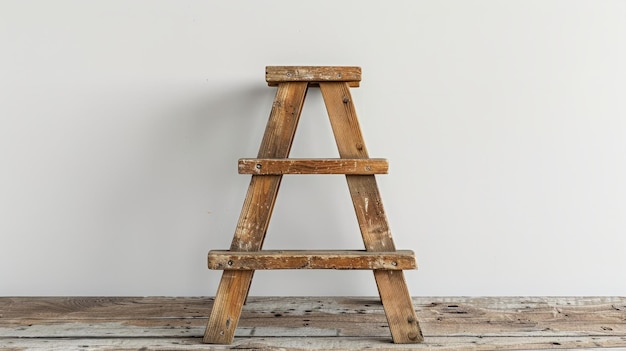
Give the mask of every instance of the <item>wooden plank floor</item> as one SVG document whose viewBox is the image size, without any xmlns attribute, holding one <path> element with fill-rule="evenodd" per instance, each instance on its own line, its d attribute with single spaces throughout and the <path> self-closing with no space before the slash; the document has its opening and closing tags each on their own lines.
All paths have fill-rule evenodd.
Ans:
<svg viewBox="0 0 626 351">
<path fill-rule="evenodd" d="M 425 336 L 425 344 L 393 345 L 379 298 L 352 297 L 251 297 L 245 307 L 233 345 L 207 345 L 200 342 L 212 303 L 212 298 L 169 297 L 0 297 L 0 350 L 7 350 L 294 350 L 360 350 L 365 348 L 379 350 L 512 350 L 617 348 L 626 351 L 626 297 L 556 297 L 508 298 L 420 297 L 412 299 Z"/>
</svg>

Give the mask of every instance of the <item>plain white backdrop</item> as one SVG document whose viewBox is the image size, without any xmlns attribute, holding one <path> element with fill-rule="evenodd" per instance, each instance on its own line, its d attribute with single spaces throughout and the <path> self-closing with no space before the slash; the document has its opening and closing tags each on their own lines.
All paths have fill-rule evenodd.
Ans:
<svg viewBox="0 0 626 351">
<path fill-rule="evenodd" d="M 256 156 L 275 90 L 264 83 L 265 65 L 355 65 L 363 68 L 363 82 L 353 95 L 370 155 L 389 159 L 391 174 L 377 177 L 397 248 L 415 250 L 420 268 L 406 273 L 411 295 L 624 295 L 626 280 L 622 278 L 626 260 L 626 2 L 620 1 L 131 1 L 58 1 L 1 1 L 0 8 L 0 295 L 214 295 L 221 272 L 206 269 L 206 252 L 229 247 L 250 177 L 237 174 L 237 158 Z M 284 179 L 266 240 L 265 248 L 363 248 L 344 178 L 340 176 L 291 176 Z M 255 274 L 252 295 L 377 295 L 371 272 L 319 271 L 272 271 Z M 337 152 L 319 91 L 310 90 L 292 152 L 293 157 L 337 157 Z"/>
</svg>

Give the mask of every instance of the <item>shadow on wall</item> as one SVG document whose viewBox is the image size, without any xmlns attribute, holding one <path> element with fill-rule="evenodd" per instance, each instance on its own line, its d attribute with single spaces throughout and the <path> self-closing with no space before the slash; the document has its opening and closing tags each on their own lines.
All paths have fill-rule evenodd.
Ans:
<svg viewBox="0 0 626 351">
<path fill-rule="evenodd" d="M 195 105 L 190 104 L 180 110 L 187 109 L 185 124 L 190 143 L 188 152 L 194 155 L 193 159 L 197 164 L 197 191 L 194 196 L 202 196 L 199 200 L 210 214 L 211 228 L 201 234 L 206 238 L 204 248 L 219 246 L 224 248 L 229 246 L 249 181 L 249 177 L 240 176 L 237 171 L 237 160 L 242 157 L 256 157 L 274 95 L 274 91 L 263 86 L 256 86 L 243 89 L 238 88 L 212 89 L 213 94 L 203 101 L 196 98 Z"/>
<path fill-rule="evenodd" d="M 92 290 L 115 294 L 188 294 L 206 290 L 207 275 L 206 254 L 209 249 L 229 246 L 249 178 L 237 175 L 237 159 L 247 155 L 256 155 L 274 92 L 262 86 L 243 89 L 213 86 L 208 89 L 181 91 L 142 96 L 143 92 L 125 91 L 102 103 L 102 115 L 97 117 L 95 123 L 109 119 L 112 128 L 101 128 L 102 139 L 92 141 L 101 144 L 102 154 L 106 155 L 106 161 L 96 155 L 97 162 L 96 171 L 101 174 L 92 188 L 99 188 L 97 196 L 92 196 L 83 220 L 90 234 L 80 246 L 94 266 L 72 265 L 77 274 L 87 271 L 97 271 L 104 275 L 101 282 L 94 282 Z M 123 101 L 141 99 L 147 100 L 138 108 L 124 106 Z M 168 281 L 171 286 L 185 287 L 183 292 L 163 290 L 162 281 Z M 109 291 L 111 284 L 124 287 L 125 291 Z"/>
<path fill-rule="evenodd" d="M 230 170 L 236 173 L 237 167 L 236 159 L 252 153 L 256 156 L 261 139 L 269 113 L 274 94 L 274 90 L 261 87 L 238 90 L 220 91 L 219 96 L 210 96 L 206 102 L 200 102 L 194 111 L 189 111 L 188 122 L 189 133 L 193 140 L 198 143 L 198 150 L 202 151 L 211 163 L 216 162 L 217 165 L 228 165 Z"/>
<path fill-rule="evenodd" d="M 212 249 L 229 248 L 251 176 L 237 175 L 237 159 L 244 157 L 256 157 L 270 112 L 276 89 L 264 87 L 259 89 L 233 90 L 214 98 L 201 108 L 194 119 L 195 139 L 201 141 L 199 147 L 209 158 L 209 164 L 218 166 L 209 168 L 209 195 L 214 205 L 227 207 L 229 212 L 222 215 L 217 213 L 210 231 L 210 241 L 205 248 Z M 289 247 L 312 250 L 317 245 L 328 248 L 350 247 L 363 248 L 345 182 L 342 176 L 332 177 L 332 187 L 329 178 L 295 176 L 284 179 L 267 235 L 265 247 Z M 370 272 L 288 271 L 259 272 L 252 286 L 251 294 L 256 295 L 347 295 L 353 295 L 361 291 L 375 292 L 375 285 Z M 309 141 L 301 146 L 307 149 L 317 149 L 319 140 L 302 133 L 310 132 L 311 123 L 322 123 L 324 128 L 330 128 L 321 98 L 312 91 L 311 99 L 307 99 L 295 140 Z M 352 234 L 345 233 L 347 238 L 337 237 L 337 228 L 340 233 L 348 232 L 339 226 L 345 219 L 345 213 L 335 209 L 340 202 L 354 225 Z M 324 222 L 331 230 L 319 230 L 315 214 L 330 215 Z M 327 140 L 329 148 L 335 152 L 334 140 Z M 320 180 L 323 186 L 329 186 L 328 191 L 319 192 Z M 211 276 L 215 278 L 222 275 L 214 271 Z M 215 293 L 216 285 L 208 293 Z M 285 286 L 284 281 L 290 282 L 289 287 Z M 338 185 L 340 192 L 335 191 Z M 341 195 L 341 201 L 336 200 Z"/>
<path fill-rule="evenodd" d="M 77 275 L 98 271 L 99 279 L 88 284 L 90 289 L 83 294 L 194 295 L 211 295 L 215 293 L 221 273 L 207 271 L 205 254 L 212 249 L 229 248 L 251 176 L 237 174 L 237 160 L 242 157 L 256 157 L 261 142 L 276 90 L 265 86 L 244 84 L 221 86 L 215 84 L 207 90 L 157 92 L 158 96 L 142 96 L 133 92 L 122 92 L 117 100 L 104 102 L 105 110 L 96 123 L 113 119 L 110 129 L 106 129 L 101 140 L 96 140 L 109 159 L 97 167 L 107 175 L 99 177 L 99 196 L 93 197 L 83 222 L 93 228 L 84 230 L 91 233 L 80 245 L 82 254 L 92 266 L 71 264 Z M 328 248 L 362 248 L 344 178 L 332 178 L 340 194 L 332 190 L 319 194 L 319 180 L 329 182 L 328 176 L 308 182 L 303 178 L 294 178 L 284 184 L 268 233 L 267 247 L 289 245 L 308 249 L 318 242 Z M 340 273 L 342 284 L 313 284 L 338 275 L 328 272 L 266 272 L 267 280 L 254 281 L 252 293 L 256 295 L 297 294 L 355 295 L 353 289 L 363 281 L 358 274 Z M 345 239 L 335 236 L 347 215 L 352 221 L 354 234 L 346 234 Z M 139 97 L 147 100 L 137 110 L 129 111 L 129 106 L 122 106 L 121 99 L 136 101 Z M 285 290 L 279 282 L 288 279 L 294 290 Z M 318 220 L 314 213 L 321 212 L 331 220 Z M 306 149 L 315 140 L 304 134 Z M 374 287 L 370 277 L 363 284 Z M 340 200 L 345 213 L 336 209 Z M 316 113 L 325 113 L 321 104 Z M 304 197 L 308 207 L 300 206 Z M 335 148 L 330 139 L 328 148 Z"/>
<path fill-rule="evenodd" d="M 205 187 L 205 202 L 211 214 L 212 228 L 204 235 L 209 239 L 206 248 L 222 247 L 227 248 L 230 244 L 249 181 L 249 177 L 239 175 L 237 171 L 237 160 L 242 157 L 256 157 L 273 99 L 274 91 L 263 86 L 257 88 L 220 90 L 219 95 L 213 95 L 205 102 L 201 102 L 190 116 L 188 128 L 194 142 L 192 147 L 197 155 L 196 159 L 201 165 L 199 174 L 203 174 L 200 183 Z"/>
</svg>

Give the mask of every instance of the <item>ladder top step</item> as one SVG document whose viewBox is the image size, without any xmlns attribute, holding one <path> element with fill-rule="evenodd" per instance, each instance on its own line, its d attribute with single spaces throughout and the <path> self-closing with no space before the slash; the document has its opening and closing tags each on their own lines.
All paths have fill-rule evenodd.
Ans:
<svg viewBox="0 0 626 351">
<path fill-rule="evenodd" d="M 354 66 L 266 66 L 266 80 L 269 86 L 274 86 L 284 82 L 309 82 L 314 84 L 322 82 L 347 82 L 352 87 L 358 87 L 361 79 L 361 68 Z"/>
</svg>

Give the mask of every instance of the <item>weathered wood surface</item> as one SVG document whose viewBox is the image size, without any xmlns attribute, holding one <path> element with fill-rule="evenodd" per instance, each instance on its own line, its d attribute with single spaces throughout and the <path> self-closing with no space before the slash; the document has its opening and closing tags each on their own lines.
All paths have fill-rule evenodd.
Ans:
<svg viewBox="0 0 626 351">
<path fill-rule="evenodd" d="M 376 181 L 375 175 L 345 175 L 366 250 L 371 251 L 394 251 L 395 247 Z M 369 158 L 348 84 L 344 83 L 338 83 L 320 82 L 320 87 L 340 156 L 344 158 Z M 374 275 L 380 296 L 383 303 L 394 343 L 410 343 L 421 342 L 423 338 L 417 317 L 411 305 L 410 295 L 402 271 L 380 270 L 374 270 Z"/>
<path fill-rule="evenodd" d="M 408 270 L 417 268 L 414 252 L 410 250 L 400 250 L 393 252 L 371 252 L 359 250 L 349 251 L 341 250 L 267 250 L 252 252 L 239 252 L 212 250 L 208 256 L 208 268 L 220 270 L 236 269 L 253 270 L 276 269 L 334 269 L 351 270 L 355 269 L 368 270 L 384 269 L 393 270 Z"/>
<path fill-rule="evenodd" d="M 272 174 L 358 174 L 362 175 L 381 174 L 387 174 L 388 170 L 388 160 L 379 158 L 371 159 L 261 159 L 241 158 L 238 163 L 238 170 L 240 174 L 259 174 L 257 175 Z"/>
<path fill-rule="evenodd" d="M 0 350 L 260 350 L 358 350 L 366 348 L 378 350 L 514 350 L 619 348 L 626 351 L 626 297 L 508 297 L 486 298 L 446 297 L 417 297 L 412 299 L 425 336 L 424 344 L 392 344 L 382 306 L 378 298 L 358 297 L 251 297 L 244 307 L 233 345 L 211 345 L 202 343 L 203 330 L 213 299 L 194 297 L 0 297 Z"/>
<path fill-rule="evenodd" d="M 283 175 L 253 175 L 247 193 L 237 225 L 230 249 L 234 251 L 257 251 L 261 249 L 273 210 Z M 262 158 L 286 158 L 289 154 L 302 109 L 308 86 L 306 82 L 294 82 L 292 83 L 281 83 L 277 90 L 266 128 L 257 157 Z M 204 341 L 208 343 L 230 343 L 234 336 L 243 303 L 247 298 L 254 271 L 234 270 L 223 271 L 216 295 L 215 308 L 212 309 L 205 333 Z"/>
<path fill-rule="evenodd" d="M 266 79 L 270 85 L 277 83 L 278 89 L 257 159 L 252 160 L 254 173 L 230 250 L 232 252 L 247 252 L 260 251 L 271 215 L 281 178 L 290 164 L 298 171 L 309 168 L 311 163 L 321 164 L 325 161 L 292 161 L 287 159 L 308 86 L 314 83 L 319 86 L 324 100 L 341 158 L 351 160 L 369 172 L 373 169 L 368 157 L 349 89 L 351 84 L 360 81 L 361 69 L 357 67 L 280 66 L 267 66 Z M 342 269 L 369 267 L 373 272 L 394 343 L 417 343 L 424 340 L 411 300 L 402 270 L 390 269 L 377 269 L 367 255 L 351 256 L 346 265 L 347 257 L 286 256 L 274 257 L 262 253 L 254 259 L 254 254 L 234 256 L 230 253 L 217 253 L 209 254 L 209 268 L 224 269 L 204 336 L 203 342 L 217 344 L 229 344 L 233 341 L 243 304 L 247 297 L 255 269 L 333 268 Z M 374 176 L 375 172 L 365 174 L 358 172 L 345 175 L 347 180 L 366 250 L 387 253 L 395 250 Z M 262 175 L 263 162 L 273 165 L 278 170 Z M 391 266 L 399 266 L 398 259 L 390 258 Z M 346 167 L 340 167 L 341 174 L 346 174 Z M 354 259 L 366 259 L 362 264 Z M 274 162 L 270 159 L 284 159 Z M 267 177 L 267 183 L 260 180 Z M 262 157 L 269 159 L 261 162 Z M 343 161 L 334 161 L 338 165 Z"/>
<path fill-rule="evenodd" d="M 275 86 L 282 82 L 310 82 L 312 86 L 320 82 L 347 82 L 350 87 L 358 87 L 361 79 L 361 68 L 353 66 L 266 66 L 266 80 L 269 86 Z"/>
</svg>

